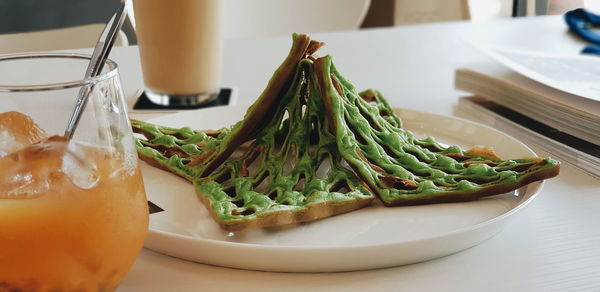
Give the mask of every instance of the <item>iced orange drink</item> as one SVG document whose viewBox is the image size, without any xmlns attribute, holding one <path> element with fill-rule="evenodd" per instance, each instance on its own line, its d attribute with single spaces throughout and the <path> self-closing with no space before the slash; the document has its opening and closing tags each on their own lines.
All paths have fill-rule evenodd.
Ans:
<svg viewBox="0 0 600 292">
<path fill-rule="evenodd" d="M 71 141 L 59 136 L 53 136 L 0 156 L 0 291 L 112 291 L 124 277 L 136 258 L 145 238 L 148 222 L 148 212 L 143 184 L 137 163 L 127 161 L 130 157 L 112 149 L 103 149 Z M 15 135 L 0 126 L 0 134 L 7 139 L 20 140 Z M 36 131 L 29 131 L 36 135 L 41 135 Z"/>
</svg>

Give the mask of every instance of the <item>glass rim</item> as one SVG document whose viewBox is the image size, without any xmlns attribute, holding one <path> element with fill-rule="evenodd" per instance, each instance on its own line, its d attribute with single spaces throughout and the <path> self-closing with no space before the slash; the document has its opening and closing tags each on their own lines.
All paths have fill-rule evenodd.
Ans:
<svg viewBox="0 0 600 292">
<path fill-rule="evenodd" d="M 39 84 L 21 85 L 0 84 L 0 92 L 14 92 L 37 91 L 57 90 L 81 87 L 94 84 L 116 76 L 118 68 L 117 63 L 110 59 L 106 59 L 105 65 L 108 66 L 108 71 L 97 76 L 84 79 L 60 82 Z M 87 54 L 73 53 L 21 53 L 15 54 L 0 55 L 0 62 L 7 61 L 25 59 L 44 59 L 57 58 L 90 60 L 92 56 Z"/>
</svg>

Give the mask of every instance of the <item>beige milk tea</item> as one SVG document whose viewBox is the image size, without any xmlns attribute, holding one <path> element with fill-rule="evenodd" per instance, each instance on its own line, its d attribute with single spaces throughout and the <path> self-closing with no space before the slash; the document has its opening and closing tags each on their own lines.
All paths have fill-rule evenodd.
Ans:
<svg viewBox="0 0 600 292">
<path fill-rule="evenodd" d="M 146 87 L 158 93 L 177 95 L 185 95 L 217 92 L 220 80 L 221 45 L 220 32 L 220 0 L 135 0 L 134 5 L 137 34 L 144 79 Z"/>
</svg>

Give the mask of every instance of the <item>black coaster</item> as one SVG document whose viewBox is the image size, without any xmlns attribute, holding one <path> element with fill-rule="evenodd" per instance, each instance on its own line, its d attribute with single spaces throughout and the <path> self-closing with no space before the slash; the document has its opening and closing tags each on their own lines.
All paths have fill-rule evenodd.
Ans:
<svg viewBox="0 0 600 292">
<path fill-rule="evenodd" d="M 229 105 L 231 98 L 232 92 L 232 88 L 221 88 L 219 94 L 213 101 L 206 103 L 198 105 L 185 106 L 179 105 L 172 105 L 166 106 L 153 103 L 146 95 L 144 91 L 141 95 L 133 107 L 134 110 L 188 110 L 219 106 Z"/>
</svg>

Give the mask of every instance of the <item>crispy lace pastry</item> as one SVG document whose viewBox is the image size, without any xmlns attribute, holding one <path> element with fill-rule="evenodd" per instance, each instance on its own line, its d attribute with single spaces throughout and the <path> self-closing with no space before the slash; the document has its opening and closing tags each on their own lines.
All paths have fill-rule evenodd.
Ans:
<svg viewBox="0 0 600 292">
<path fill-rule="evenodd" d="M 225 231 L 242 231 L 252 228 L 283 225 L 314 220 L 354 210 L 369 205 L 376 195 L 388 206 L 475 200 L 480 197 L 512 191 L 528 183 L 558 175 L 559 163 L 549 158 L 530 158 L 502 160 L 489 148 L 477 148 L 465 151 L 456 146 L 444 147 L 431 138 L 415 139 L 411 133 L 403 129 L 401 121 L 378 92 L 371 90 L 360 93 L 336 70 L 329 56 L 316 59 L 313 54 L 323 43 L 311 41 L 306 35 L 294 35 L 292 48 L 288 56 L 277 70 L 264 91 L 242 120 L 231 127 L 213 131 L 197 131 L 188 127 L 177 129 L 132 120 L 134 132 L 142 134 L 146 139 L 135 139 L 140 158 L 153 165 L 182 176 L 194 184 L 199 198 Z"/>
</svg>

